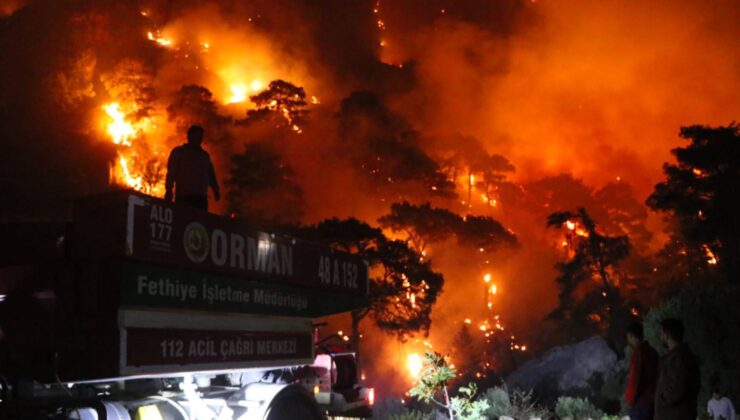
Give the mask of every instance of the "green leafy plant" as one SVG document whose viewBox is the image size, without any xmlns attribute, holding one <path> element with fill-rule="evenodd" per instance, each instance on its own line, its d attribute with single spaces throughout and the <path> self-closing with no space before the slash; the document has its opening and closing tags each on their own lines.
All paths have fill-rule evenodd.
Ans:
<svg viewBox="0 0 740 420">
<path fill-rule="evenodd" d="M 476 420 L 485 418 L 484 414 L 489 407 L 488 402 L 484 399 L 474 400 L 477 391 L 477 387 L 473 382 L 466 387 L 460 387 L 458 390 L 461 396 L 451 398 L 451 406 L 455 417 L 461 420 Z"/>
<path fill-rule="evenodd" d="M 532 392 L 515 389 L 510 392 L 506 387 L 495 387 L 489 389 L 479 397 L 482 400 L 486 400 L 489 407 L 485 410 L 483 418 L 497 419 L 503 416 L 507 416 L 512 418 L 525 420 L 541 418 L 542 419 L 549 417 L 550 414 L 548 410 L 537 405 L 532 399 Z"/>
<path fill-rule="evenodd" d="M 450 419 L 469 420 L 484 418 L 483 414 L 488 407 L 488 402 L 484 400 L 474 401 L 478 388 L 473 384 L 459 388 L 459 396 L 451 397 L 448 388 L 449 383 L 457 376 L 456 370 L 449 365 L 445 357 L 439 353 L 427 351 L 425 353 L 423 366 L 418 380 L 414 388 L 408 393 L 426 403 L 432 403 L 442 408 Z"/>
<path fill-rule="evenodd" d="M 559 398 L 556 404 L 555 413 L 561 420 L 599 420 L 604 417 L 604 413 L 592 405 L 591 402 L 584 398 L 577 398 L 564 396 Z"/>
<path fill-rule="evenodd" d="M 390 415 L 386 420 L 427 420 L 429 416 L 428 415 L 416 410 L 412 410 L 406 413 L 402 414 Z M 383 417 L 377 417 L 377 418 L 381 418 Z"/>
</svg>

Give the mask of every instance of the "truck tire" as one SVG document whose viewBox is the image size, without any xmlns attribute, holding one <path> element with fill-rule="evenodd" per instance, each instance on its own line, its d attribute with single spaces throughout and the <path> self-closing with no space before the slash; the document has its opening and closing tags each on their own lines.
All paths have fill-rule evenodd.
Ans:
<svg viewBox="0 0 740 420">
<path fill-rule="evenodd" d="M 285 388 L 287 389 L 276 396 L 271 403 L 269 408 L 265 415 L 264 420 L 294 420 L 298 419 L 305 420 L 322 420 L 323 418 L 316 402 L 305 392 L 301 392 L 295 389 Z"/>
</svg>

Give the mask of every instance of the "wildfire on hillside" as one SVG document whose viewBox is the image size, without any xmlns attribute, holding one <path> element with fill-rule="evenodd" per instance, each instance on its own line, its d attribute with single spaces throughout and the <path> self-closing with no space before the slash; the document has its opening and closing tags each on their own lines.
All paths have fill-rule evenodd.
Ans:
<svg viewBox="0 0 740 420">
<path fill-rule="evenodd" d="M 452 339 L 462 331 L 478 344 L 507 349 L 523 357 L 538 350 L 536 330 L 557 301 L 554 264 L 574 254 L 576 246 L 590 237 L 580 220 L 568 220 L 557 233 L 544 233 L 547 213 L 582 206 L 595 210 L 596 221 L 623 218 L 603 229 L 611 234 L 632 234 L 636 226 L 647 232 L 643 247 L 652 250 L 662 241 L 660 222 L 643 204 L 677 142 L 675 132 L 681 124 L 724 124 L 737 118 L 737 33 L 737 15 L 721 1 L 715 9 L 682 0 L 680 9 L 659 1 L 647 14 L 640 2 L 622 3 L 579 1 L 566 4 L 555 1 L 457 2 L 443 1 L 300 2 L 291 0 L 201 2 L 56 2 L 40 0 L 0 1 L 0 31 L 8 64 L 0 72 L 4 99 L 0 110 L 14 147 L 51 151 L 42 164 L 56 183 L 76 183 L 69 196 L 100 190 L 94 171 L 109 165 L 109 186 L 129 188 L 162 197 L 169 150 L 184 142 L 189 123 L 206 127 L 205 149 L 211 154 L 225 192 L 231 188 L 236 156 L 244 156 L 246 146 L 261 145 L 259 159 L 242 161 L 265 172 L 252 179 L 246 200 L 276 212 L 303 206 L 290 223 L 313 224 L 331 217 L 362 219 L 373 225 L 394 201 L 430 202 L 458 214 L 492 216 L 521 238 L 522 247 L 503 255 L 479 246 L 462 249 L 454 237 L 420 250 L 421 259 L 445 275 L 444 292 L 435 304 L 429 337 L 407 337 L 397 358 L 379 358 L 367 364 L 368 376 L 386 364 L 403 366 L 408 380 L 418 375 L 418 362 L 426 348 L 450 353 Z M 405 282 L 397 301 L 415 310 L 428 294 L 428 288 Z M 453 354 L 450 359 L 461 369 L 484 376 L 501 361 L 488 354 L 472 369 L 464 358 Z M 718 244 L 708 243 L 699 250 L 708 265 L 720 265 Z M 8 168 L 30 178 L 38 175 L 24 163 Z M 292 84 L 294 91 L 275 88 L 276 80 Z M 507 156 L 495 165 L 482 157 Z M 692 174 L 703 179 L 710 174 L 696 168 Z M 217 210 L 230 211 L 226 196 Z"/>
</svg>

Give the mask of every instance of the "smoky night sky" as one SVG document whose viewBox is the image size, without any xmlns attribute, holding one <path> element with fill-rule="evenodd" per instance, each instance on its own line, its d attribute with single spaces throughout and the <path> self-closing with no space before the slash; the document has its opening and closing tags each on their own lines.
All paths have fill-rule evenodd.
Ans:
<svg viewBox="0 0 740 420">
<path fill-rule="evenodd" d="M 69 218 L 73 197 L 119 188 L 135 188 L 161 197 L 168 150 L 184 141 L 184 129 L 194 122 L 206 127 L 206 145 L 225 191 L 230 191 L 234 155 L 255 150 L 273 164 L 274 179 L 256 179 L 251 200 L 271 222 L 312 224 L 331 217 L 355 217 L 376 226 L 393 202 L 427 203 L 459 214 L 492 216 L 517 235 L 519 247 L 484 254 L 458 246 L 454 240 L 430 244 L 425 253 L 445 279 L 444 290 L 433 310 L 431 335 L 399 343 L 365 321 L 363 339 L 393 360 L 424 348 L 423 339 L 442 351 L 467 317 L 474 324 L 487 315 L 483 275 L 489 274 L 498 287 L 494 309 L 506 331 L 537 350 L 542 318 L 557 304 L 554 264 L 562 257 L 561 238 L 544 225 L 549 212 L 585 207 L 608 234 L 628 235 L 638 255 L 649 256 L 666 242 L 665 223 L 644 205 L 674 147 L 680 146 L 679 127 L 694 124 L 727 125 L 740 115 L 740 8 L 735 0 L 489 0 L 422 0 L 86 1 L 0 0 L 0 180 L 3 189 L 0 218 L 5 221 Z M 305 90 L 306 113 L 299 118 L 278 107 L 271 120 L 250 118 L 257 105 L 251 98 L 279 78 Z M 470 162 L 470 156 L 494 156 L 501 187 L 487 194 Z M 368 378 L 393 372 L 393 365 L 368 355 Z M 228 194 L 211 210 L 229 214 L 235 206 Z M 440 182 L 452 185 L 448 194 L 440 194 Z M 346 319 L 335 319 L 337 327 L 346 326 Z M 386 232 L 403 239 L 403 232 Z"/>
</svg>

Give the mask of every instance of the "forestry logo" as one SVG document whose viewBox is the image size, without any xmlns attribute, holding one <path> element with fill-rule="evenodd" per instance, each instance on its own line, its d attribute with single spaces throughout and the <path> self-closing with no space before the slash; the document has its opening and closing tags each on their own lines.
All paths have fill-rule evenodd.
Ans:
<svg viewBox="0 0 740 420">
<path fill-rule="evenodd" d="M 195 222 L 191 222 L 184 230 L 183 242 L 185 253 L 190 260 L 195 263 L 202 263 L 207 257 L 209 252 L 210 244 L 208 231 L 206 229 L 202 224 Z"/>
</svg>

